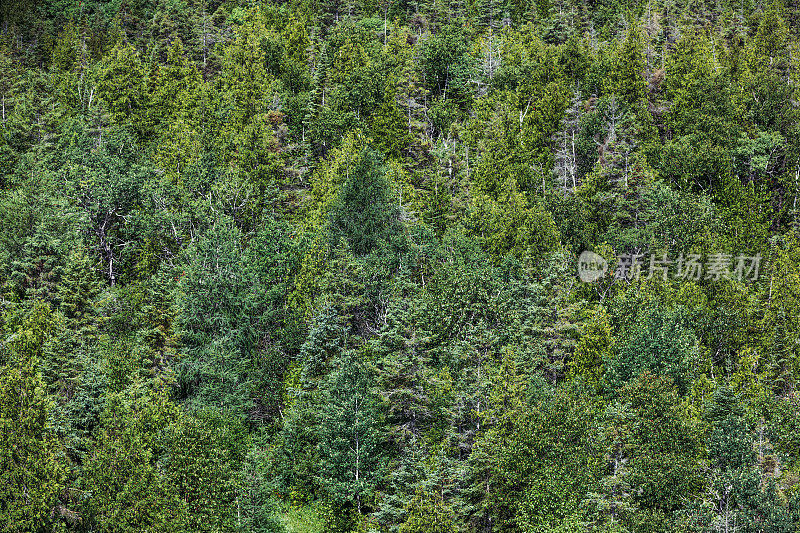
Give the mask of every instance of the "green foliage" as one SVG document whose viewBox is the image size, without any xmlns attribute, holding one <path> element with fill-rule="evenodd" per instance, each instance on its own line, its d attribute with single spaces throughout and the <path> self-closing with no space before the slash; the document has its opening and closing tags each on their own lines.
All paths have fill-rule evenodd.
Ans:
<svg viewBox="0 0 800 533">
<path fill-rule="evenodd" d="M 680 391 L 685 392 L 693 379 L 692 373 L 696 371 L 699 354 L 698 340 L 687 324 L 685 313 L 682 309 L 666 310 L 657 308 L 642 310 L 628 330 L 623 334 L 618 355 L 608 363 L 606 378 L 615 389 L 645 371 L 670 376 Z"/>
<path fill-rule="evenodd" d="M 221 219 L 191 251 L 193 260 L 182 273 L 177 287 L 175 327 L 185 354 L 180 363 L 179 380 L 182 398 L 202 406 L 217 406 L 260 419 L 275 416 L 283 373 L 288 362 L 279 340 L 291 342 L 292 319 L 285 307 L 293 271 L 294 253 L 284 226 L 274 221 L 252 236 L 247 248 L 243 250 L 242 236 L 229 219 Z"/>
<path fill-rule="evenodd" d="M 177 409 L 163 394 L 135 392 L 129 396 L 121 393 L 110 398 L 103 417 L 103 425 L 83 470 L 78 486 L 89 495 L 82 501 L 81 512 L 88 526 L 115 531 L 139 531 L 145 529 L 162 529 L 181 530 L 186 518 L 186 510 L 176 487 L 158 463 L 164 433 L 179 415 Z"/>
<path fill-rule="evenodd" d="M 486 511 L 501 530 L 517 529 L 529 531 L 555 527 L 578 510 L 581 495 L 586 491 L 588 478 L 587 459 L 584 455 L 590 410 L 583 400 L 567 391 L 550 390 L 544 385 L 528 399 L 514 364 L 506 357 L 495 378 L 495 385 L 492 396 L 492 410 L 487 414 L 494 423 L 477 444 L 476 456 L 480 457 L 480 449 L 486 453 L 488 461 L 488 483 L 484 494 Z"/>
<path fill-rule="evenodd" d="M 696 423 L 683 415 L 676 390 L 669 378 L 657 376 L 646 372 L 622 388 L 620 402 L 610 404 L 603 415 L 604 423 L 596 441 L 602 448 L 592 455 L 593 467 L 599 469 L 597 491 L 590 492 L 587 503 L 595 515 L 598 525 L 619 522 L 632 531 L 670 531 L 670 516 L 681 507 L 686 497 L 698 493 L 703 485 L 701 456 L 702 450 Z"/>
<path fill-rule="evenodd" d="M 377 399 L 372 385 L 371 370 L 366 361 L 359 360 L 361 356 L 357 354 L 344 354 L 337 362 L 336 368 L 320 387 L 319 424 L 318 428 L 319 484 L 324 487 L 336 509 L 354 509 L 360 514 L 364 505 L 370 505 L 382 473 L 382 456 L 380 428 L 377 407 Z"/>
<path fill-rule="evenodd" d="M 555 250 L 559 242 L 559 234 L 551 215 L 538 204 L 530 206 L 513 181 L 506 185 L 506 192 L 496 201 L 485 195 L 476 197 L 468 216 L 467 222 L 470 232 L 490 255 L 499 259 L 509 255 L 530 261 L 540 258 L 546 254 Z"/>
<path fill-rule="evenodd" d="M 143 116 L 147 105 L 145 87 L 145 71 L 138 54 L 134 47 L 120 41 L 103 60 L 98 77 L 98 95 L 106 106 L 113 122 L 119 125 L 129 123 L 133 125 L 139 133 L 143 134 Z"/>
<path fill-rule="evenodd" d="M 110 285 L 114 286 L 121 275 L 127 274 L 132 277 L 133 249 L 123 247 L 128 238 L 137 228 L 135 212 L 140 204 L 143 183 L 152 175 L 150 169 L 142 163 L 137 154 L 137 145 L 131 134 L 123 128 L 112 127 L 95 138 L 85 124 L 71 124 L 65 135 L 65 147 L 69 156 L 61 170 L 65 176 L 67 193 L 83 214 L 83 229 L 89 234 L 96 253 L 102 260 L 106 277 Z"/>
<path fill-rule="evenodd" d="M 616 94 L 629 103 L 633 104 L 645 97 L 645 81 L 644 77 L 645 67 L 645 60 L 643 52 L 643 38 L 638 27 L 629 27 L 624 40 L 619 44 L 614 61 L 614 65 L 609 77 L 603 84 L 604 92 Z"/>
<path fill-rule="evenodd" d="M 66 482 L 67 467 L 59 441 L 49 419 L 53 406 L 40 371 L 41 346 L 46 333 L 49 308 L 38 303 L 30 315 L 10 335 L 3 357 L 4 363 L 0 371 L 0 444 L 3 450 L 0 455 L 0 517 L 3 523 L 3 531 L 14 532 L 54 531 L 63 530 L 62 516 L 73 514 L 60 501 Z"/>
<path fill-rule="evenodd" d="M 411 502 L 408 517 L 400 526 L 399 533 L 453 533 L 457 531 L 452 518 L 452 510 L 448 510 L 444 505 L 440 495 L 434 494 L 430 495 L 419 491 Z"/>
<path fill-rule="evenodd" d="M 329 218 L 331 237 L 334 242 L 341 237 L 345 238 L 349 246 L 356 255 L 367 254 L 380 244 L 387 244 L 398 231 L 398 214 L 396 208 L 392 205 L 389 188 L 384 176 L 384 171 L 375 153 L 367 149 L 358 154 L 345 170 L 345 177 L 340 189 L 329 207 Z"/>
<path fill-rule="evenodd" d="M 429 90 L 436 95 L 448 96 L 458 103 L 465 104 L 469 96 L 469 89 L 468 85 L 472 72 L 471 58 L 467 54 L 468 48 L 456 26 L 451 25 L 443 28 L 441 32 L 430 38 L 424 45 L 421 51 L 421 67 L 426 79 Z"/>
<path fill-rule="evenodd" d="M 600 391 L 604 383 L 606 366 L 612 361 L 616 340 L 613 335 L 613 330 L 607 313 L 603 307 L 599 307 L 591 312 L 590 321 L 585 328 L 576 347 L 570 371 L 573 376 L 579 377 L 589 385 Z"/>
<path fill-rule="evenodd" d="M 168 451 L 164 459 L 165 474 L 175 486 L 179 499 L 187 509 L 185 529 L 189 531 L 235 531 L 241 523 L 240 510 L 238 479 L 235 470 L 241 462 L 242 438 L 244 427 L 212 412 L 199 411 L 182 416 L 168 431 L 167 441 Z M 255 531 L 263 531 L 269 524 L 262 515 L 254 520 Z"/>
<path fill-rule="evenodd" d="M 4 531 L 479 532 L 787 532 L 800 528 L 800 427 L 797 396 L 800 379 L 800 259 L 797 235 L 800 183 L 800 6 L 796 0 L 641 2 L 622 0 L 298 0 L 270 3 L 235 0 L 48 0 L 0 2 L 0 529 Z M 598 280 L 582 282 L 575 264 L 585 250 L 608 261 Z M 694 280 L 678 272 L 695 258 L 704 269 Z M 621 277 L 623 256 L 637 259 L 631 276 Z M 729 260 L 728 276 L 708 270 Z"/>
</svg>

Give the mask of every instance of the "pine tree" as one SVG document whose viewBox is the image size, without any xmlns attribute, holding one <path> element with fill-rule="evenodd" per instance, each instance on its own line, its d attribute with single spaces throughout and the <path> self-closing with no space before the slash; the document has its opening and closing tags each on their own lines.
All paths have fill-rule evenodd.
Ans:
<svg viewBox="0 0 800 533">
<path fill-rule="evenodd" d="M 631 500 L 641 511 L 633 520 L 655 531 L 668 531 L 670 515 L 681 508 L 689 495 L 696 495 L 702 488 L 702 463 L 700 459 L 701 447 L 695 422 L 682 415 L 678 399 L 670 379 L 646 373 L 622 389 L 622 400 L 627 403 L 632 412 L 629 438 L 623 441 L 625 445 L 630 447 L 627 453 L 628 482 L 631 488 Z"/>
<path fill-rule="evenodd" d="M 1 360 L 6 361 L 0 372 L 0 518 L 4 532 L 34 532 L 46 529 L 57 530 L 62 517 L 75 518 L 75 514 L 60 502 L 66 485 L 66 466 L 61 448 L 49 419 L 53 404 L 47 393 L 40 369 L 41 346 L 44 332 L 19 328 L 9 342 L 11 353 L 2 354 Z M 47 308 L 37 305 L 33 314 L 47 313 Z M 38 330 L 43 324 L 28 323 Z"/>
<path fill-rule="evenodd" d="M 468 216 L 467 222 L 470 232 L 475 235 L 486 251 L 498 260 L 508 254 L 526 261 L 532 261 L 554 250 L 561 237 L 550 214 L 538 202 L 531 205 L 513 180 L 509 180 L 496 201 L 490 195 L 475 195 Z"/>
<path fill-rule="evenodd" d="M 258 187 L 261 194 L 278 180 L 281 163 L 278 143 L 273 125 L 279 116 L 275 98 L 275 78 L 266 71 L 267 61 L 264 44 L 270 34 L 265 25 L 265 18 L 260 10 L 249 11 L 245 22 L 237 29 L 235 41 L 226 46 L 222 70 L 216 82 L 219 109 L 224 109 L 222 133 L 224 146 L 229 152 L 225 159 L 248 177 L 250 181 Z"/>
<path fill-rule="evenodd" d="M 180 498 L 178 488 L 159 465 L 164 433 L 178 415 L 177 407 L 162 394 L 138 389 L 142 385 L 134 383 L 129 391 L 111 395 L 108 399 L 102 425 L 82 470 L 79 486 L 90 497 L 83 499 L 81 513 L 84 524 L 90 528 L 127 532 L 159 529 L 177 531 L 184 530 L 188 510 Z"/>
<path fill-rule="evenodd" d="M 84 215 L 84 230 L 92 236 L 93 247 L 102 259 L 105 276 L 113 287 L 121 276 L 127 273 L 125 268 L 131 268 L 135 258 L 134 247 L 121 247 L 133 225 L 132 220 L 140 201 L 143 183 L 150 177 L 150 169 L 142 165 L 134 137 L 124 128 L 111 127 L 97 139 L 93 138 L 85 126 L 81 125 L 76 130 L 67 153 L 69 157 L 68 164 L 63 166 L 69 192 L 76 200 Z"/>
<path fill-rule="evenodd" d="M 242 458 L 238 456 L 241 443 L 236 441 L 237 437 L 241 438 L 243 427 L 215 413 L 203 411 L 181 415 L 168 431 L 168 438 L 165 474 L 175 486 L 179 499 L 187 508 L 185 530 L 198 532 L 235 531 L 241 524 L 241 503 L 237 498 L 239 491 L 236 469 Z M 238 430 L 240 435 L 232 434 Z"/>
<path fill-rule="evenodd" d="M 144 83 L 145 79 L 145 71 L 140 59 L 139 54 L 131 45 L 120 42 L 101 61 L 98 83 L 98 96 L 106 106 L 114 123 L 120 125 L 130 125 L 143 137 L 149 134 L 144 118 L 148 103 Z"/>
<path fill-rule="evenodd" d="M 453 518 L 453 512 L 443 502 L 439 493 L 428 494 L 419 490 L 409 505 L 408 518 L 399 526 L 399 533 L 453 533 L 457 531 Z"/>
<path fill-rule="evenodd" d="M 219 6 L 215 11 L 211 11 L 213 4 L 207 0 L 192 0 L 193 7 L 189 22 L 191 26 L 190 32 L 192 45 L 188 49 L 194 52 L 192 58 L 199 62 L 202 71 L 207 80 L 219 70 L 221 61 L 218 45 L 225 42 L 229 37 L 229 29 L 226 23 L 227 14 L 224 6 Z"/>
<path fill-rule="evenodd" d="M 617 387 L 636 378 L 638 374 L 649 371 L 656 374 L 670 376 L 680 391 L 685 392 L 693 380 L 692 372 L 696 371 L 699 345 L 696 335 L 687 325 L 687 313 L 682 309 L 664 310 L 657 308 L 641 310 L 620 341 L 620 350 L 616 357 L 608 363 L 606 377 L 613 386 Z"/>
<path fill-rule="evenodd" d="M 557 182 L 563 189 L 565 193 L 569 190 L 574 190 L 578 185 L 577 177 L 578 171 L 578 155 L 576 149 L 576 138 L 579 134 L 581 117 L 583 105 L 580 91 L 576 89 L 571 104 L 567 109 L 563 123 L 563 130 L 557 133 L 555 137 L 557 149 L 555 155 L 555 170 Z"/>
<path fill-rule="evenodd" d="M 320 461 L 318 475 L 320 485 L 324 487 L 329 498 L 344 509 L 350 508 L 361 514 L 367 506 L 372 506 L 375 489 L 383 474 L 383 451 L 381 443 L 382 422 L 377 407 L 377 398 L 374 392 L 374 373 L 362 354 L 346 353 L 337 361 L 336 368 L 323 383 L 320 390 L 318 441 L 318 450 Z"/>
<path fill-rule="evenodd" d="M 729 532 L 758 530 L 775 532 L 792 531 L 794 527 L 789 516 L 788 510 L 781 501 L 774 479 L 765 479 L 763 473 L 759 471 L 755 450 L 753 429 L 747 420 L 740 398 L 727 384 L 723 384 L 713 394 L 706 406 L 706 415 L 710 428 L 707 445 L 711 469 L 709 473 L 705 498 L 707 505 L 694 504 L 687 510 L 685 520 L 708 530 L 714 529 Z"/>
<path fill-rule="evenodd" d="M 373 144 L 386 159 L 402 157 L 407 152 L 412 140 L 409 133 L 406 119 L 396 102 L 394 82 L 391 78 L 387 83 L 383 99 L 373 116 L 372 127 Z"/>
<path fill-rule="evenodd" d="M 797 368 L 800 361 L 796 342 L 800 333 L 795 311 L 800 303 L 795 296 L 800 280 L 795 271 L 798 258 L 795 251 L 797 237 L 792 231 L 783 238 L 773 240 L 773 260 L 770 273 L 771 283 L 759 329 L 762 333 L 762 348 L 764 356 L 760 371 L 765 371 L 774 388 L 776 394 L 790 394 L 796 387 Z"/>
<path fill-rule="evenodd" d="M 569 373 L 575 377 L 579 377 L 599 391 L 604 387 L 604 378 L 605 368 L 613 354 L 615 339 L 608 314 L 603 307 L 598 307 L 591 311 L 590 321 L 585 325 L 575 348 L 575 353 L 570 365 Z"/>
<path fill-rule="evenodd" d="M 602 102 L 604 131 L 599 140 L 595 140 L 598 147 L 599 159 L 605 179 L 621 188 L 626 189 L 635 184 L 637 175 L 636 167 L 638 166 L 635 155 L 637 147 L 637 141 L 632 131 L 633 125 L 633 117 L 621 104 L 616 95 L 612 94 L 608 99 Z"/>
<path fill-rule="evenodd" d="M 89 333 L 97 326 L 93 323 L 96 310 L 94 306 L 94 300 L 99 294 L 101 289 L 94 266 L 92 265 L 84 247 L 77 247 L 71 252 L 67 260 L 58 290 L 57 297 L 59 304 L 59 310 L 63 313 L 67 320 L 74 324 L 74 330 L 83 336 Z"/>
<path fill-rule="evenodd" d="M 387 403 L 387 421 L 390 425 L 393 442 L 401 452 L 407 447 L 414 447 L 422 437 L 423 431 L 431 423 L 432 411 L 431 400 L 426 384 L 430 360 L 425 348 L 425 342 L 428 336 L 426 331 L 418 329 L 419 318 L 414 308 L 424 305 L 423 302 L 402 299 L 387 309 L 385 328 L 376 344 L 375 350 L 380 356 L 377 367 L 380 390 Z"/>
<path fill-rule="evenodd" d="M 614 60 L 613 70 L 604 82 L 604 89 L 609 93 L 613 93 L 620 97 L 625 102 L 631 105 L 642 100 L 646 95 L 645 72 L 646 67 L 643 42 L 644 38 L 638 25 L 632 25 L 628 28 L 625 38 L 618 46 Z"/>
<path fill-rule="evenodd" d="M 589 481 L 586 452 L 590 408 L 583 400 L 567 391 L 552 390 L 540 380 L 534 380 L 527 386 L 506 354 L 494 380 L 491 408 L 486 414 L 490 427 L 475 445 L 488 455 L 490 470 L 485 492 L 493 530 L 536 529 L 552 529 L 580 514 L 580 500 L 587 490 Z"/>
<path fill-rule="evenodd" d="M 377 155 L 370 149 L 366 149 L 357 155 L 355 160 L 345 168 L 345 179 L 333 202 L 330 206 L 328 216 L 333 240 L 344 236 L 355 254 L 362 255 L 369 253 L 380 244 L 386 244 L 398 230 L 397 208 L 393 205 L 385 178 L 385 170 L 381 165 Z"/>
<path fill-rule="evenodd" d="M 601 474 L 595 487 L 587 492 L 585 504 L 589 510 L 590 520 L 597 526 L 605 526 L 612 531 L 621 524 L 629 523 L 638 509 L 633 498 L 629 463 L 632 450 L 630 443 L 634 413 L 627 404 L 613 403 L 607 406 L 600 420 L 605 423 L 593 442 L 600 446 L 602 451 L 593 453 L 593 466 L 600 469 Z"/>
<path fill-rule="evenodd" d="M 407 27 L 398 27 L 396 23 L 392 28 L 385 50 L 386 58 L 394 62 L 394 79 L 396 86 L 395 98 L 397 104 L 403 112 L 406 122 L 406 129 L 413 142 L 407 154 L 419 160 L 422 156 L 419 138 L 424 134 L 426 120 L 425 115 L 428 91 L 424 88 L 417 60 L 418 50 L 409 44 L 412 37 Z"/>
<path fill-rule="evenodd" d="M 157 66 L 148 82 L 150 97 L 148 116 L 153 131 L 160 132 L 170 127 L 175 121 L 180 120 L 184 122 L 187 129 L 192 126 L 199 128 L 204 110 L 201 108 L 203 87 L 201 75 L 196 68 L 185 55 L 183 44 L 179 39 L 174 39 L 166 54 L 166 61 Z"/>
</svg>

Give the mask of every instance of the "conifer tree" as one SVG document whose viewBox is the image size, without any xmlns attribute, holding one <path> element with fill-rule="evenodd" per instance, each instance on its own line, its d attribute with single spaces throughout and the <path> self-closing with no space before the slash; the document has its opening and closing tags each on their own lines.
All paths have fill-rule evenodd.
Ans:
<svg viewBox="0 0 800 533">
<path fill-rule="evenodd" d="M 114 123 L 119 125 L 130 124 L 135 128 L 139 135 L 144 137 L 150 133 L 145 127 L 146 122 L 144 119 L 148 104 L 144 83 L 145 79 L 145 71 L 140 59 L 139 54 L 131 44 L 120 42 L 102 60 L 98 77 L 98 96 L 104 102 Z"/>
<path fill-rule="evenodd" d="M 329 497 L 343 509 L 351 508 L 361 515 L 367 506 L 372 506 L 375 489 L 383 474 L 382 426 L 377 407 L 377 399 L 374 392 L 374 374 L 368 362 L 362 359 L 364 355 L 346 352 L 337 362 L 337 367 L 322 384 L 319 410 L 318 447 L 320 466 L 318 473 L 320 484 L 326 488 Z"/>
<path fill-rule="evenodd" d="M 576 137 L 578 136 L 582 111 L 582 103 L 580 91 L 576 89 L 571 104 L 567 109 L 563 123 L 563 130 L 557 133 L 555 138 L 557 145 L 557 149 L 555 153 L 555 171 L 558 184 L 562 186 L 564 191 L 573 190 L 578 186 L 577 176 L 578 172 L 578 153 L 576 147 Z"/>
<path fill-rule="evenodd" d="M 36 532 L 51 528 L 57 530 L 63 517 L 75 518 L 74 511 L 66 508 L 61 501 L 66 484 L 67 465 L 62 450 L 50 421 L 50 416 L 53 406 L 40 370 L 41 353 L 49 307 L 39 304 L 34 307 L 31 315 L 12 335 L 0 354 L 3 365 L 0 371 L 0 455 L 0 516 L 4 531 Z"/>
<path fill-rule="evenodd" d="M 607 80 L 607 87 L 603 88 L 609 92 L 617 95 L 630 105 L 642 100 L 645 96 L 645 70 L 646 66 L 643 51 L 644 51 L 643 42 L 644 38 L 638 25 L 632 25 L 628 28 L 625 38 L 618 46 L 614 60 L 613 70 Z"/>
<path fill-rule="evenodd" d="M 275 79 L 266 70 L 267 63 L 264 42 L 269 34 L 265 24 L 264 15 L 258 10 L 252 10 L 237 31 L 235 41 L 226 46 L 222 71 L 216 81 L 219 101 L 225 111 L 222 133 L 226 149 L 230 151 L 225 160 L 246 175 L 262 192 L 277 180 L 280 167 L 279 149 L 273 125 L 279 117 L 275 99 Z"/>
<path fill-rule="evenodd" d="M 370 252 L 381 243 L 388 243 L 393 234 L 397 232 L 397 210 L 391 200 L 383 169 L 376 154 L 370 149 L 366 149 L 345 169 L 346 175 L 339 191 L 330 207 L 329 220 L 333 239 L 344 236 L 355 254 L 363 255 Z"/>
<path fill-rule="evenodd" d="M 90 496 L 82 501 L 81 515 L 86 526 L 100 529 L 130 532 L 151 529 L 183 530 L 186 524 L 187 510 L 176 487 L 159 465 L 164 432 L 178 415 L 177 407 L 162 394 L 137 389 L 141 384 L 133 384 L 132 390 L 120 392 L 110 397 L 103 416 L 103 424 L 90 451 L 78 486 Z"/>
</svg>

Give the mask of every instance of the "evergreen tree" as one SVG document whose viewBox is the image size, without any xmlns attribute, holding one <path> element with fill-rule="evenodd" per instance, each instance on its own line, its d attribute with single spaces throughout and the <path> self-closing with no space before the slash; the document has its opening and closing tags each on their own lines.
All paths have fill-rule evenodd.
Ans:
<svg viewBox="0 0 800 533">
<path fill-rule="evenodd" d="M 109 398 L 103 418 L 103 425 L 89 454 L 78 487 L 89 495 L 82 503 L 81 513 L 85 526 L 108 530 L 129 532 L 154 529 L 184 530 L 187 517 L 187 510 L 176 487 L 159 465 L 159 453 L 163 445 L 163 433 L 177 416 L 177 407 L 162 394 L 138 390 L 135 383 L 130 394 L 123 392 Z"/>
<path fill-rule="evenodd" d="M 320 461 L 318 474 L 320 483 L 336 506 L 344 512 L 350 509 L 360 514 L 373 505 L 374 492 L 383 474 L 383 451 L 381 443 L 381 424 L 374 388 L 374 375 L 367 361 L 361 360 L 363 354 L 345 353 L 337 362 L 337 367 L 321 385 L 320 392 L 318 439 L 318 450 Z"/>
<path fill-rule="evenodd" d="M 450 511 L 444 506 L 440 496 L 436 494 L 429 495 L 419 491 L 410 504 L 409 516 L 401 525 L 399 529 L 399 533 L 453 533 L 457 531 L 452 519 L 452 511 Z"/>
<path fill-rule="evenodd" d="M 102 61 L 98 78 L 98 95 L 105 104 L 113 122 L 118 125 L 129 124 L 134 127 L 140 136 L 146 136 L 150 131 L 143 126 L 147 123 L 144 119 L 148 103 L 144 85 L 145 77 L 145 71 L 138 54 L 134 47 L 127 43 L 119 42 Z"/>
<path fill-rule="evenodd" d="M 49 307 L 39 304 L 32 311 L 32 316 L 13 333 L 2 357 L 3 365 L 0 371 L 0 485 L 0 516 L 5 532 L 34 532 L 60 529 L 63 518 L 76 519 L 76 514 L 62 503 L 68 466 L 49 418 L 53 407 L 40 371 L 41 346 L 43 341 Z"/>
<path fill-rule="evenodd" d="M 363 255 L 371 251 L 380 244 L 388 244 L 393 234 L 397 232 L 398 216 L 396 208 L 392 204 L 383 169 L 375 153 L 368 149 L 358 154 L 355 161 L 345 169 L 345 178 L 338 193 L 330 207 L 329 216 L 332 237 L 336 239 L 341 236 L 345 237 L 354 253 Z"/>
</svg>

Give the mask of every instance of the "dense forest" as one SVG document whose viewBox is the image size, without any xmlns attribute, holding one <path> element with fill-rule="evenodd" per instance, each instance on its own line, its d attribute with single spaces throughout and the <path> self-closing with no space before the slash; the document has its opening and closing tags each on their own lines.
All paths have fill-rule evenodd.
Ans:
<svg viewBox="0 0 800 533">
<path fill-rule="evenodd" d="M 524 532 L 791 532 L 800 531 L 800 0 L 3 0 L 0 4 L 0 532 L 330 532 L 389 533 Z"/>
</svg>

